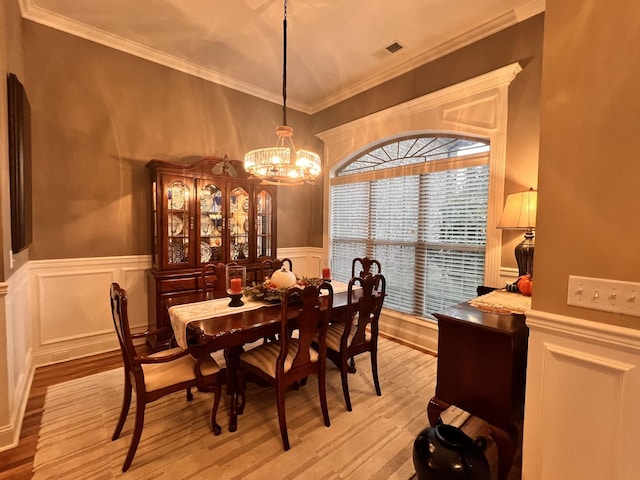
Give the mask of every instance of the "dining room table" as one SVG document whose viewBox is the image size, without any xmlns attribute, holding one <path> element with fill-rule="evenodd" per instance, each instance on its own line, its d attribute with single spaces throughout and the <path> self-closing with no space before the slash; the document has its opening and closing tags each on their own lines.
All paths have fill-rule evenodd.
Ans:
<svg viewBox="0 0 640 480">
<path fill-rule="evenodd" d="M 240 356 L 244 351 L 244 346 L 279 334 L 281 329 L 281 304 L 252 298 L 243 297 L 243 305 L 236 307 L 229 306 L 229 298 L 224 298 L 174 305 L 169 308 L 169 316 L 176 340 L 179 346 L 190 351 L 193 356 L 197 358 L 222 350 L 224 354 L 227 372 L 227 393 L 230 397 L 230 409 L 229 431 L 233 432 L 237 430 L 239 410 L 237 377 L 240 364 Z M 348 285 L 342 282 L 332 281 L 333 299 L 331 317 L 332 321 L 345 321 L 347 316 L 348 296 Z M 362 295 L 362 289 L 356 286 L 352 291 L 352 303 L 356 304 Z M 295 325 L 295 318 L 301 309 L 295 308 L 295 304 L 287 309 Z M 319 298 L 321 310 L 328 308 L 328 295 L 324 295 Z"/>
</svg>

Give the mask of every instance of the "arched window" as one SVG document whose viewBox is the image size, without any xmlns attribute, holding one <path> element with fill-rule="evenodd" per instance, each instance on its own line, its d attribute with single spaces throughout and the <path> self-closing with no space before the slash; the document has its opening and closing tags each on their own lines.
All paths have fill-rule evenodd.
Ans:
<svg viewBox="0 0 640 480">
<path fill-rule="evenodd" d="M 483 284 L 485 255 L 489 175 L 489 143 L 487 139 L 423 134 L 381 142 L 342 165 L 331 182 L 330 242 L 332 269 L 337 280 L 346 281 L 353 257 L 367 256 L 380 260 L 387 283 L 385 306 L 405 313 L 432 318 L 431 313 L 474 297 L 477 286 Z"/>
</svg>

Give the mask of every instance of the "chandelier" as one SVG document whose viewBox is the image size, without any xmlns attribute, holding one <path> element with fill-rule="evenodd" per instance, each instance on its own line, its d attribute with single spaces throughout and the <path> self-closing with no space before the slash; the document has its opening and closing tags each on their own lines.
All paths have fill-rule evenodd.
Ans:
<svg viewBox="0 0 640 480">
<path fill-rule="evenodd" d="M 305 150 L 297 150 L 293 142 L 293 129 L 287 125 L 286 113 L 287 57 L 287 0 L 284 1 L 283 36 L 284 53 L 283 58 L 283 84 L 282 88 L 283 96 L 283 124 L 275 129 L 278 140 L 275 146 L 256 149 L 247 153 L 244 158 L 244 167 L 247 172 L 262 179 L 264 183 L 282 185 L 299 185 L 314 179 L 321 173 L 321 161 L 318 154 Z"/>
</svg>

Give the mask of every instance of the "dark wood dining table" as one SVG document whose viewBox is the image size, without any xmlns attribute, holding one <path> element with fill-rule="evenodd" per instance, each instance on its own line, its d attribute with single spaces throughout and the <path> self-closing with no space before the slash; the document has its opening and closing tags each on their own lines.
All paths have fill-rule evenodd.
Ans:
<svg viewBox="0 0 640 480">
<path fill-rule="evenodd" d="M 186 327 L 186 340 L 189 349 L 195 357 L 223 349 L 227 368 L 227 392 L 230 396 L 230 412 L 229 431 L 236 431 L 238 414 L 238 390 L 236 381 L 240 362 L 239 356 L 244 350 L 243 346 L 280 333 L 281 325 L 281 305 L 265 303 L 261 308 L 233 313 L 226 313 L 209 318 L 189 321 Z M 348 291 L 342 291 L 334 294 L 331 317 L 333 321 L 344 321 L 347 315 Z M 356 304 L 362 293 L 362 289 L 354 289 L 352 302 Z M 321 297 L 321 308 L 326 308 L 328 301 L 328 296 Z M 290 307 L 289 311 L 292 319 L 296 317 L 299 311 Z"/>
</svg>

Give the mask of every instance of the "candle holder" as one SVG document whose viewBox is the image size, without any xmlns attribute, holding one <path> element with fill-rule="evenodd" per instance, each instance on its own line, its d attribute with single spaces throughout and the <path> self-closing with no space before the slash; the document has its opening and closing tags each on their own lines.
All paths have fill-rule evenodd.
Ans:
<svg viewBox="0 0 640 480">
<path fill-rule="evenodd" d="M 243 290 L 246 284 L 246 267 L 235 265 L 228 265 L 226 268 L 226 290 L 231 300 L 228 306 L 231 307 L 238 307 L 244 305 L 244 303 L 241 299 L 243 295 Z"/>
<path fill-rule="evenodd" d="M 330 282 L 331 282 L 331 273 L 329 260 L 324 259 L 321 266 L 321 271 L 320 278 L 325 281 Z"/>
</svg>

